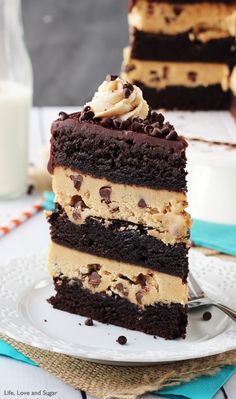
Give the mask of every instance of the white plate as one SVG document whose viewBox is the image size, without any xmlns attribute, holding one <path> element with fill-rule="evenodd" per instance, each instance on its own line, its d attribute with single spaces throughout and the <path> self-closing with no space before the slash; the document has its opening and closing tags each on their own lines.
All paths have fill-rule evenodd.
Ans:
<svg viewBox="0 0 236 399">
<path fill-rule="evenodd" d="M 211 320 L 206 322 L 202 320 L 202 309 L 190 315 L 187 338 L 173 341 L 169 341 L 126 329 L 96 322 L 90 327 L 84 325 L 85 318 L 53 309 L 46 301 L 53 292 L 52 284 L 46 272 L 46 253 L 14 260 L 1 267 L 0 294 L 0 331 L 17 340 L 36 347 L 70 355 L 80 358 L 103 363 L 128 364 L 137 365 L 196 358 L 216 354 L 236 348 L 236 331 L 235 324 L 221 312 L 216 309 L 211 309 L 213 316 Z M 236 307 L 236 267 L 235 263 L 221 261 L 212 257 L 206 257 L 196 251 L 190 251 L 190 267 L 193 273 L 199 280 L 206 291 L 215 298 L 219 298 L 223 303 Z M 125 346 L 120 346 L 115 340 L 121 335 L 125 335 L 128 341 Z"/>
</svg>

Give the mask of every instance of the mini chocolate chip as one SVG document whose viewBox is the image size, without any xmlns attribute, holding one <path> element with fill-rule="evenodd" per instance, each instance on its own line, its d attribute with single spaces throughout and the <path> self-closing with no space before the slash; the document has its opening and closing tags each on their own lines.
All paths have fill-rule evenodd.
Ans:
<svg viewBox="0 0 236 399">
<path fill-rule="evenodd" d="M 109 81 L 107 82 L 112 81 L 113 81 L 117 79 L 119 77 L 117 75 L 113 75 L 109 74 L 107 75 L 106 76 L 106 81 Z"/>
<path fill-rule="evenodd" d="M 169 68 L 166 66 L 164 66 L 163 69 L 163 78 L 166 79 L 167 79 L 168 75 Z"/>
<path fill-rule="evenodd" d="M 117 283 L 119 284 L 116 284 L 115 288 L 119 291 L 125 296 L 128 296 L 128 291 L 127 287 L 123 287 L 125 286 L 121 283 Z"/>
<path fill-rule="evenodd" d="M 112 214 L 119 211 L 119 207 L 118 206 L 111 209 L 110 210 L 110 211 Z"/>
<path fill-rule="evenodd" d="M 101 197 L 105 202 L 105 203 L 109 204 L 111 201 L 111 194 L 112 190 L 111 187 L 107 186 L 107 187 L 105 186 L 100 188 L 99 193 Z"/>
<path fill-rule="evenodd" d="M 121 125 L 121 123 L 122 123 L 120 119 L 115 119 L 114 118 L 113 123 L 115 127 L 115 128 L 119 129 Z"/>
<path fill-rule="evenodd" d="M 164 18 L 167 24 L 169 24 L 174 21 L 175 18 L 172 16 L 167 16 Z"/>
<path fill-rule="evenodd" d="M 125 98 L 129 98 L 131 94 L 131 92 L 128 88 L 124 88 L 126 89 L 123 89 L 123 94 Z"/>
<path fill-rule="evenodd" d="M 127 338 L 124 336 L 119 336 L 116 342 L 117 342 L 121 345 L 125 345 L 127 342 Z"/>
<path fill-rule="evenodd" d="M 153 123 L 154 122 L 158 121 L 158 113 L 154 111 L 152 113 L 151 111 L 150 117 Z"/>
<path fill-rule="evenodd" d="M 183 7 L 179 5 L 175 5 L 173 8 L 173 10 L 176 16 L 178 16 L 182 13 L 183 9 Z"/>
<path fill-rule="evenodd" d="M 150 134 L 155 137 L 162 137 L 163 136 L 162 133 L 162 131 L 158 128 L 156 126 Z"/>
<path fill-rule="evenodd" d="M 45 320 L 44 318 L 44 322 L 47 322 L 46 318 Z"/>
<path fill-rule="evenodd" d="M 86 106 L 84 107 L 82 112 L 86 112 L 91 110 L 91 107 L 90 106 Z"/>
<path fill-rule="evenodd" d="M 127 82 L 123 85 L 123 88 L 127 88 L 132 92 L 134 89 L 133 85 L 131 83 Z"/>
<path fill-rule="evenodd" d="M 125 130 L 130 128 L 131 123 L 130 119 L 126 119 L 128 120 L 121 121 L 120 128 L 121 130 Z"/>
<path fill-rule="evenodd" d="M 159 113 L 157 116 L 157 118 L 158 122 L 162 125 L 163 124 L 165 119 L 163 115 L 164 114 Z"/>
<path fill-rule="evenodd" d="M 197 78 L 197 73 L 193 71 L 189 71 L 187 75 L 189 80 L 193 82 L 195 82 Z"/>
<path fill-rule="evenodd" d="M 141 291 L 138 291 L 135 295 L 137 301 L 140 305 L 142 303 L 142 299 L 143 295 Z"/>
<path fill-rule="evenodd" d="M 86 326 L 93 326 L 93 322 L 92 318 L 87 318 L 84 323 Z"/>
<path fill-rule="evenodd" d="M 136 121 L 132 123 L 132 130 L 135 131 L 140 131 L 142 128 L 142 124 L 140 122 L 136 122 Z"/>
<path fill-rule="evenodd" d="M 66 112 L 62 111 L 60 112 L 59 113 L 59 119 L 63 121 L 69 118 L 69 116 Z"/>
<path fill-rule="evenodd" d="M 161 133 L 164 137 L 168 135 L 170 131 L 170 128 L 168 126 L 164 126 L 161 130 Z"/>
<path fill-rule="evenodd" d="M 211 312 L 207 311 L 203 313 L 202 317 L 204 321 L 209 321 L 212 317 L 212 316 Z"/>
<path fill-rule="evenodd" d="M 72 196 L 70 203 L 70 205 L 76 208 L 80 208 L 82 210 L 86 208 L 87 208 L 87 207 L 81 196 L 77 195 L 73 195 L 75 196 Z"/>
<path fill-rule="evenodd" d="M 152 132 L 154 129 L 155 128 L 151 125 L 147 125 L 147 127 L 146 125 L 144 129 L 145 133 L 150 134 L 152 134 Z"/>
<path fill-rule="evenodd" d="M 33 192 L 35 187 L 33 184 L 29 184 L 27 189 L 27 193 L 28 195 L 32 195 Z"/>
<path fill-rule="evenodd" d="M 175 130 L 171 130 L 170 132 L 166 137 L 167 140 L 175 140 L 177 137 L 177 132 Z"/>
<path fill-rule="evenodd" d="M 72 216 L 75 221 L 79 221 L 81 218 L 81 213 L 76 210 L 74 210 L 72 214 Z"/>
<path fill-rule="evenodd" d="M 153 336 L 154 339 L 157 339 L 157 336 Z"/>
<path fill-rule="evenodd" d="M 101 281 L 101 276 L 95 271 L 94 271 L 88 276 L 88 280 L 90 284 L 94 287 L 98 287 Z"/>
<path fill-rule="evenodd" d="M 138 203 L 138 207 L 142 208 L 146 208 L 147 206 L 147 205 L 144 199 L 140 199 Z"/>
<path fill-rule="evenodd" d="M 109 128 L 112 128 L 114 126 L 113 122 L 114 122 L 112 118 L 105 118 L 101 120 L 101 126 Z"/>
<path fill-rule="evenodd" d="M 80 117 L 80 121 L 87 120 L 89 120 L 93 118 L 94 116 L 94 112 L 92 111 L 85 111 L 87 112 L 82 112 Z"/>
<path fill-rule="evenodd" d="M 81 175 L 70 175 L 70 178 L 73 182 L 74 186 L 78 191 L 80 190 L 83 179 L 83 176 Z"/>
<path fill-rule="evenodd" d="M 139 274 L 137 278 L 137 283 L 140 284 L 141 288 L 145 288 L 146 286 L 146 279 L 144 275 L 143 274 Z"/>
</svg>

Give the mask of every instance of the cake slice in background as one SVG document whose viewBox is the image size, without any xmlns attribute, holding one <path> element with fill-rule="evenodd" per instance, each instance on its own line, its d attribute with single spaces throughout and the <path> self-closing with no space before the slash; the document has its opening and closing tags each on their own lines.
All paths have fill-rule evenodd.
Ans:
<svg viewBox="0 0 236 399">
<path fill-rule="evenodd" d="M 236 93 L 236 83 L 232 81 L 231 76 L 236 59 L 236 0 L 213 0 L 205 1 L 185 0 L 181 1 L 177 0 L 130 0 L 128 17 L 130 29 L 130 46 L 124 50 L 124 57 L 122 77 L 142 88 L 144 96 L 153 108 L 157 108 L 192 110 L 212 110 L 229 109 L 232 98 L 232 92 Z"/>
<path fill-rule="evenodd" d="M 185 336 L 187 321 L 187 293 L 188 255 L 190 217 L 186 212 L 186 163 L 185 150 L 187 145 L 184 139 L 178 136 L 172 125 L 164 120 L 164 116 L 149 109 L 140 89 L 120 79 L 116 76 L 109 75 L 95 94 L 91 102 L 86 105 L 83 111 L 69 115 L 62 113 L 60 118 L 52 124 L 51 151 L 49 170 L 53 177 L 53 189 L 55 193 L 56 210 L 49 218 L 52 241 L 49 256 L 49 271 L 54 280 L 56 294 L 49 301 L 55 308 L 89 317 L 104 322 L 171 339 Z"/>
</svg>

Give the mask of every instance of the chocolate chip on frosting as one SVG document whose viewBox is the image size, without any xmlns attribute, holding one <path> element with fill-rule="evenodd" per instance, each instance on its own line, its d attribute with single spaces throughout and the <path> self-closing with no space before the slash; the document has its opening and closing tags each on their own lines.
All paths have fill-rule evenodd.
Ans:
<svg viewBox="0 0 236 399">
<path fill-rule="evenodd" d="M 163 137 L 162 132 L 159 128 L 155 127 L 151 133 L 149 134 L 155 137 Z"/>
<path fill-rule="evenodd" d="M 100 188 L 99 193 L 101 197 L 105 202 L 105 203 L 109 204 L 111 201 L 111 191 L 112 191 L 111 187 L 107 186 L 105 186 Z"/>
<path fill-rule="evenodd" d="M 125 89 L 126 88 L 130 90 L 131 92 L 134 91 L 134 88 L 132 84 L 128 82 L 126 82 L 125 84 L 124 82 L 123 88 Z"/>
<path fill-rule="evenodd" d="M 78 191 L 80 190 L 83 179 L 83 176 L 81 175 L 70 175 L 70 178 L 73 182 L 74 186 Z"/>
<path fill-rule="evenodd" d="M 114 120 L 111 118 L 104 118 L 102 119 L 100 124 L 104 127 L 110 128 L 114 127 Z"/>
<path fill-rule="evenodd" d="M 141 131 L 142 129 L 142 124 L 139 122 L 134 121 L 132 124 L 132 130 L 135 131 Z"/>
<path fill-rule="evenodd" d="M 130 94 L 131 96 L 131 92 L 128 88 L 124 88 L 123 91 L 124 96 L 125 98 L 129 98 Z"/>
<path fill-rule="evenodd" d="M 142 208 L 146 208 L 147 206 L 147 205 L 144 199 L 140 199 L 138 203 L 138 207 Z"/>
<path fill-rule="evenodd" d="M 109 81 L 107 82 L 112 81 L 113 81 L 117 79 L 119 77 L 116 75 L 115 75 L 110 74 L 106 75 L 106 81 Z"/>
<path fill-rule="evenodd" d="M 81 196 L 77 195 L 73 195 L 75 196 L 72 196 L 70 203 L 70 205 L 75 207 L 76 208 L 81 208 L 79 209 L 83 210 L 87 207 L 83 200 Z"/>
<path fill-rule="evenodd" d="M 60 112 L 59 113 L 59 119 L 63 121 L 69 118 L 69 116 L 66 112 L 62 111 Z"/>
<path fill-rule="evenodd" d="M 94 271 L 89 275 L 88 280 L 89 282 L 94 288 L 99 286 L 99 285 L 101 281 L 101 276 L 95 271 Z"/>
<path fill-rule="evenodd" d="M 90 110 L 89 111 L 85 111 L 81 113 L 80 120 L 81 121 L 89 120 L 93 119 L 94 115 L 94 112 Z"/>
</svg>

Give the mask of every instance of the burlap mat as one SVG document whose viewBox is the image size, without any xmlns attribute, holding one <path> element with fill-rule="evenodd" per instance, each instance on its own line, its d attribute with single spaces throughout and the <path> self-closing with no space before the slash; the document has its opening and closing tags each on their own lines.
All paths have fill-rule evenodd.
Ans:
<svg viewBox="0 0 236 399">
<path fill-rule="evenodd" d="M 65 383 L 70 385 L 76 389 L 80 389 L 100 399 L 109 399 L 113 398 L 126 399 L 134 399 L 138 396 L 151 391 L 158 390 L 164 387 L 188 381 L 201 375 L 213 375 L 221 366 L 236 364 L 236 350 L 210 357 L 199 359 L 163 364 L 153 366 L 135 367 L 124 367 L 104 365 L 84 361 L 65 355 L 55 353 L 35 348 L 18 342 L 4 335 L 0 334 L 0 338 L 10 344 L 16 349 L 35 362 L 41 367 L 61 380 Z"/>
</svg>

